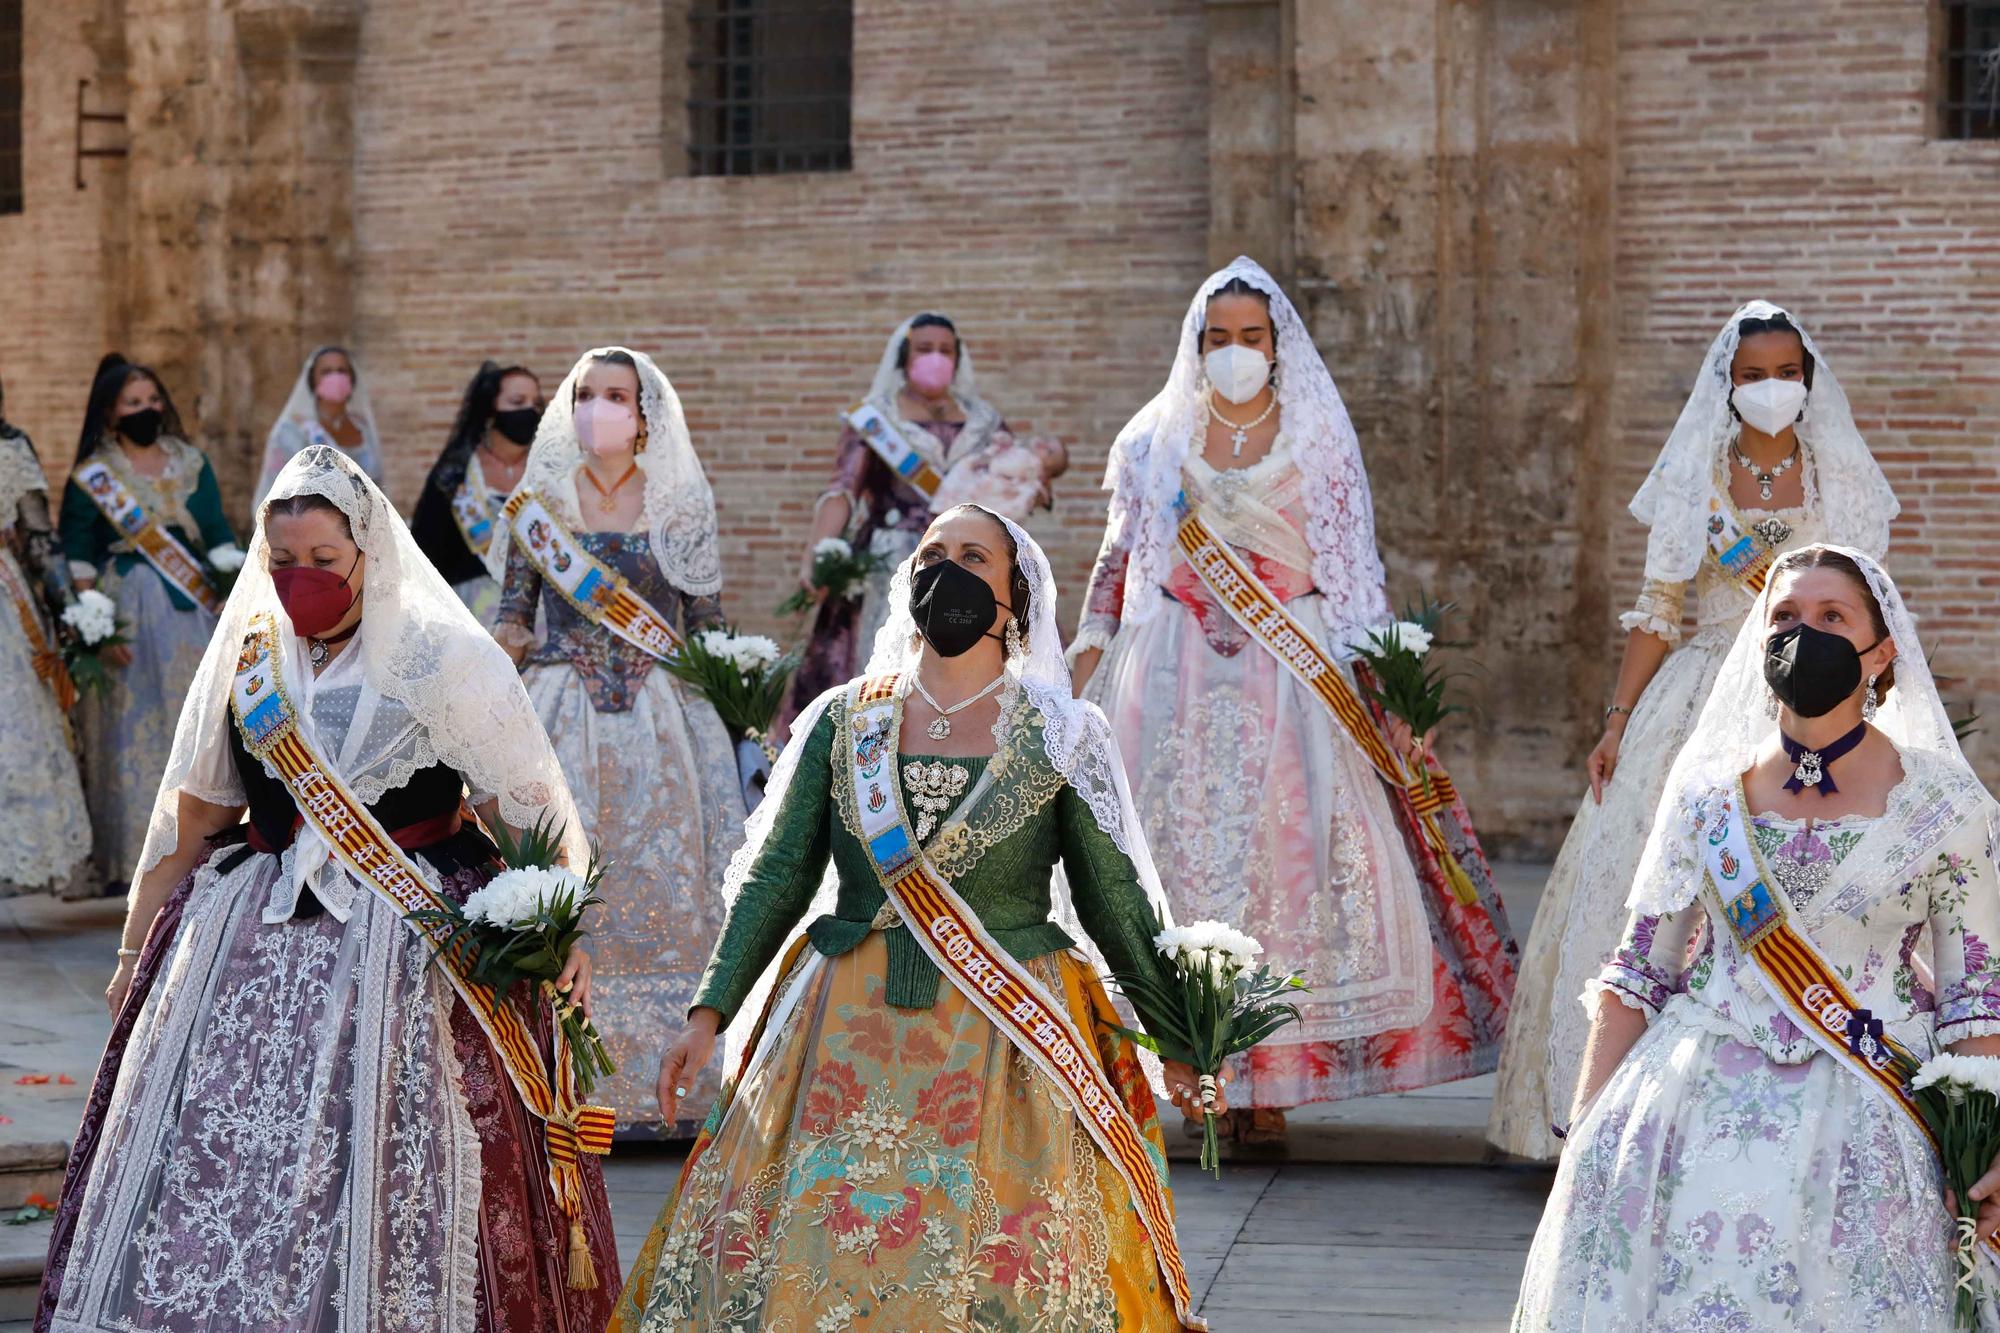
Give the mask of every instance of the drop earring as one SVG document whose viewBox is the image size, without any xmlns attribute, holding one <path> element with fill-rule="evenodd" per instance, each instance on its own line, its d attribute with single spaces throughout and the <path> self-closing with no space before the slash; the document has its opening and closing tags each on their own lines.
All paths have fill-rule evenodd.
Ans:
<svg viewBox="0 0 2000 1333">
<path fill-rule="evenodd" d="M 1872 722 L 1879 710 L 1879 698 L 1876 686 L 1879 676 L 1870 676 L 1862 707 L 1862 717 L 1864 722 Z"/>
<path fill-rule="evenodd" d="M 1767 691 L 1765 710 L 1768 717 L 1775 721 L 1780 717 L 1780 706 L 1776 695 Z"/>
<path fill-rule="evenodd" d="M 1004 646 L 1007 660 L 1011 662 L 1019 659 L 1025 655 L 1025 647 L 1020 630 L 1018 618 L 1010 617 L 1005 635 Z"/>
</svg>

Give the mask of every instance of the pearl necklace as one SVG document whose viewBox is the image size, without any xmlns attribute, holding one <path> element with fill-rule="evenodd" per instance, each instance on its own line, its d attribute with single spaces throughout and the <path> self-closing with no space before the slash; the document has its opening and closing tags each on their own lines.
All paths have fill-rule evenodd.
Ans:
<svg viewBox="0 0 2000 1333">
<path fill-rule="evenodd" d="M 1231 431 L 1232 457 L 1240 457 L 1247 440 L 1247 433 L 1267 420 L 1277 408 L 1278 400 L 1274 390 L 1266 407 L 1254 420 L 1238 424 L 1227 419 L 1216 409 L 1213 392 L 1206 398 L 1206 405 L 1210 416 L 1219 424 Z"/>
<path fill-rule="evenodd" d="M 1765 501 L 1773 500 L 1773 483 L 1794 465 L 1799 457 L 1799 450 L 1795 442 L 1793 450 L 1773 468 L 1768 471 L 1760 469 L 1738 446 L 1733 450 L 1736 462 L 1758 482 L 1760 490 L 1760 498 Z"/>
<path fill-rule="evenodd" d="M 937 715 L 926 727 L 926 733 L 931 739 L 942 741 L 951 735 L 950 717 L 991 694 L 1003 684 L 1007 678 L 1005 670 L 990 683 L 973 695 L 949 707 L 941 706 L 925 687 L 919 674 L 912 672 L 911 679 L 916 690 Z"/>
</svg>

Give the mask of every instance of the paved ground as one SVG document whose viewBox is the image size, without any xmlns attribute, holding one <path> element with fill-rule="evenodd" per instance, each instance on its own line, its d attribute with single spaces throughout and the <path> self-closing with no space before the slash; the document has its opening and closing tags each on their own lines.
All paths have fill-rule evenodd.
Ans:
<svg viewBox="0 0 2000 1333">
<path fill-rule="evenodd" d="M 1293 1159 L 1281 1165 L 1235 1163 L 1216 1182 L 1189 1164 L 1174 1175 L 1182 1244 L 1203 1310 L 1218 1331 L 1346 1333 L 1380 1329 L 1504 1330 L 1523 1260 L 1550 1179 L 1545 1171 L 1488 1164 L 1481 1134 L 1492 1080 L 1489 1076 L 1419 1093 L 1307 1109 L 1294 1117 Z M 12 1205 L 33 1190 L 56 1193 L 58 1152 L 74 1132 L 83 1096 L 108 1026 L 100 993 L 115 951 L 122 903 L 65 904 L 30 898 L 0 900 L 0 1205 Z M 673 1180 L 679 1159 L 665 1148 L 620 1149 L 606 1169 L 622 1256 L 635 1254 Z M 0 1333 L 24 1333 L 48 1225 L 0 1226 Z M 1541 867 L 1502 867 L 1500 875 L 1516 930 L 1524 937 L 1541 881 Z"/>
</svg>

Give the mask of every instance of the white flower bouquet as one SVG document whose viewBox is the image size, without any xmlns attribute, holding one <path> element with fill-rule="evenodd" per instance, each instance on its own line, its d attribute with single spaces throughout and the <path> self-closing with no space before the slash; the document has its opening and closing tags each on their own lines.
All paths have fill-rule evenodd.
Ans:
<svg viewBox="0 0 2000 1333">
<path fill-rule="evenodd" d="M 765 743 L 784 697 L 787 684 L 798 663 L 797 656 L 783 653 L 776 642 L 766 636 L 739 634 L 727 628 L 706 630 L 688 637 L 676 658 L 665 666 L 668 671 L 700 692 L 715 708 L 725 725 L 741 736 Z"/>
<path fill-rule="evenodd" d="M 1359 682 L 1366 697 L 1409 728 L 1413 742 L 1421 743 L 1445 718 L 1464 710 L 1449 699 L 1451 675 L 1430 657 L 1442 622 L 1456 608 L 1450 603 L 1425 602 L 1406 610 L 1402 619 L 1383 626 L 1359 630 L 1350 636 L 1348 646 L 1367 669 L 1367 676 Z"/>
<path fill-rule="evenodd" d="M 854 599 L 860 597 L 867 578 L 886 566 L 883 557 L 871 551 L 857 552 L 849 541 L 836 535 L 820 540 L 814 547 L 811 580 L 814 590 L 823 590 L 828 599 Z M 809 609 L 815 602 L 814 593 L 802 588 L 778 606 L 778 614 L 794 615 Z"/>
<path fill-rule="evenodd" d="M 1279 975 L 1256 961 L 1263 947 L 1253 938 L 1220 922 L 1204 921 L 1185 926 L 1162 926 L 1153 944 L 1166 963 L 1166 976 L 1117 974 L 1117 989 L 1133 1004 L 1146 1031 L 1119 1030 L 1160 1057 L 1192 1066 L 1199 1078 L 1204 1127 L 1201 1167 L 1219 1177 L 1219 1152 L 1214 1109 L 1220 1072 L 1229 1058 L 1253 1048 L 1281 1028 L 1300 1019 L 1298 1008 L 1284 998 L 1309 990 L 1298 974 Z"/>
<path fill-rule="evenodd" d="M 1937 1142 L 1945 1181 L 1958 1212 L 1955 1253 L 1960 1272 L 1957 1284 L 1956 1321 L 1961 1329 L 1979 1327 L 1977 1279 L 1979 1246 L 1984 1243 L 1977 1228 L 1978 1205 L 1968 1194 L 2000 1151 L 2000 1057 L 1945 1053 L 1933 1054 L 1909 1079 L 1910 1092 Z"/>
<path fill-rule="evenodd" d="M 593 864 L 581 875 L 556 863 L 562 831 L 545 820 L 516 838 L 503 825 L 492 830 L 506 868 L 462 903 L 410 913 L 412 921 L 443 928 L 436 946 L 440 954 L 463 951 L 471 978 L 503 996 L 525 981 L 551 1005 L 566 1045 L 579 1093 L 587 1097 L 598 1079 L 617 1071 L 593 1023 L 554 986 L 575 946 L 587 933 L 581 924 L 585 910 L 602 903 L 597 893 L 605 867 L 593 856 Z"/>
<path fill-rule="evenodd" d="M 116 605 L 108 595 L 91 588 L 79 593 L 75 601 L 65 608 L 60 618 L 66 630 L 62 647 L 63 658 L 72 680 L 80 693 L 106 693 L 111 687 L 111 676 L 102 655 L 108 650 L 128 643 L 124 624 L 117 616 Z"/>
<path fill-rule="evenodd" d="M 243 550 L 232 542 L 216 546 L 207 551 L 204 560 L 206 577 L 225 599 L 231 592 L 247 558 Z"/>
</svg>

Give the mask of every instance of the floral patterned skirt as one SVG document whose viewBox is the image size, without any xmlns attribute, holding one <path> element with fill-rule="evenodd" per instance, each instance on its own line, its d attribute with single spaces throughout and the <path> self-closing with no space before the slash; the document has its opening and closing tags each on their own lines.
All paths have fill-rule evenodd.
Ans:
<svg viewBox="0 0 2000 1333">
<path fill-rule="evenodd" d="M 33 653 L 15 607 L 0 595 L 0 751 L 7 759 L 0 767 L 0 895 L 66 887 L 89 853 L 92 837 L 69 731 L 52 691 L 35 672 Z M 5 545 L 0 542 L 0 560 L 8 563 L 21 587 L 32 586 Z"/>
<path fill-rule="evenodd" d="M 1929 1145 L 1904 1115 L 1824 1054 L 1795 1065 L 1780 1064 L 1732 1036 L 1724 1022 L 1684 997 L 1673 1000 L 1629 1054 L 1569 1138 L 1526 1268 L 1513 1327 L 1518 1330 L 1766 1330 L 1942 1332 L 1952 1326 L 1954 1268 L 1939 1172 Z"/>
<path fill-rule="evenodd" d="M 611 1327 L 623 1333 L 705 1330 L 977 1329 L 1164 1330 L 1181 1327 L 1124 1183 L 1049 1083 L 948 982 L 928 1010 L 891 1009 L 883 1000 L 887 948 L 877 932 L 850 953 L 830 960 L 807 950 L 791 965 L 743 1076 L 717 1103 L 635 1268 Z M 1155 1154 L 1161 1143 L 1152 1095 L 1130 1045 L 1112 1031 L 1109 1001 L 1081 963 L 1065 953 L 1027 964 L 1089 1034 Z"/>
</svg>

